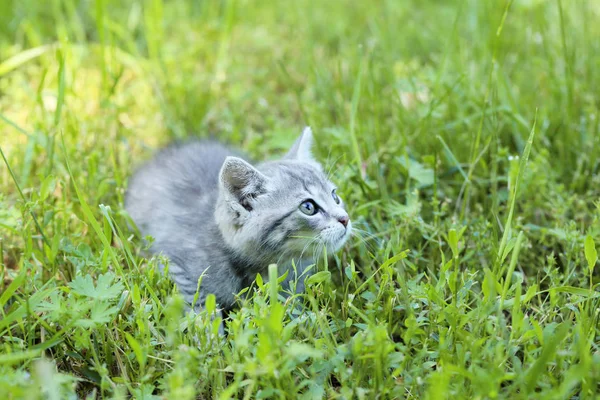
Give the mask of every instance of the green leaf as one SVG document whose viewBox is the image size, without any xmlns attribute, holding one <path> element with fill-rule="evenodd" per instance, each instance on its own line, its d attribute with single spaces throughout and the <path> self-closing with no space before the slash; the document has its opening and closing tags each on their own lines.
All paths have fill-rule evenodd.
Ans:
<svg viewBox="0 0 600 400">
<path fill-rule="evenodd" d="M 353 269 L 351 265 L 348 265 L 344 270 L 345 274 L 348 279 L 348 280 L 352 281 L 354 274 L 354 273 Z"/>
<path fill-rule="evenodd" d="M 457 288 L 458 274 L 459 273 L 455 270 L 446 276 L 448 286 L 453 294 L 456 294 Z"/>
<path fill-rule="evenodd" d="M 20 352 L 10 353 L 4 354 L 0 354 L 0 365 L 5 364 L 10 364 L 19 363 L 25 360 L 29 360 L 33 358 L 38 357 L 42 350 L 37 349 L 35 350 L 28 350 Z"/>
<path fill-rule="evenodd" d="M 538 294 L 538 285 L 536 284 L 534 284 L 528 288 L 526 292 L 524 300 L 523 301 L 522 299 L 523 303 L 528 303 L 534 296 Z"/>
<path fill-rule="evenodd" d="M 328 271 L 321 271 L 309 277 L 305 282 L 309 285 L 320 283 L 325 281 L 329 281 L 331 278 L 331 273 Z"/>
<path fill-rule="evenodd" d="M 405 218 L 411 218 L 416 217 L 419 215 L 421 208 L 421 201 L 419 200 L 418 191 L 414 190 L 407 194 L 406 199 L 406 204 L 401 204 L 395 201 L 391 201 L 389 210 L 392 216 L 396 217 Z"/>
<path fill-rule="evenodd" d="M 45 178 L 40 187 L 40 199 L 43 201 L 47 198 L 50 193 L 54 192 L 56 185 L 56 181 L 54 177 L 55 176 L 50 175 Z"/>
<path fill-rule="evenodd" d="M 388 267 L 407 257 L 409 250 L 405 250 L 400 253 L 395 255 L 387 260 L 380 266 L 379 270 L 384 270 Z"/>
<path fill-rule="evenodd" d="M 114 274 L 110 273 L 105 273 L 107 274 L 100 275 L 95 286 L 92 278 L 89 274 L 85 276 L 79 276 L 69 283 L 69 287 L 76 293 L 83 296 L 101 300 L 117 299 L 123 291 L 123 284 L 120 282 L 112 283 L 114 279 Z"/>
<path fill-rule="evenodd" d="M 455 229 L 450 229 L 448 235 L 448 242 L 451 248 L 453 255 L 455 259 L 458 258 L 459 253 L 458 250 L 458 237 L 457 233 Z"/>
<path fill-rule="evenodd" d="M 270 264 L 268 267 L 269 282 L 270 292 L 271 302 L 277 302 L 278 286 L 277 280 L 278 274 L 278 269 L 276 264 Z"/>
<path fill-rule="evenodd" d="M 216 299 L 215 294 L 211 293 L 207 295 L 204 306 L 209 315 L 211 314 L 215 311 L 216 307 Z"/>
<path fill-rule="evenodd" d="M 17 54 L 1 63 L 0 64 L 0 76 L 4 75 L 11 71 L 32 60 L 51 50 L 54 47 L 50 45 L 45 45 L 43 46 L 37 47 L 25 50 Z"/>
<path fill-rule="evenodd" d="M 589 289 L 579 288 L 581 287 L 563 286 L 559 286 L 561 287 L 556 287 L 549 289 L 550 293 L 566 293 L 592 298 L 600 297 L 600 293 L 591 294 Z"/>
<path fill-rule="evenodd" d="M 287 345 L 286 350 L 287 354 L 291 356 L 297 360 L 303 362 L 310 358 L 317 359 L 323 357 L 322 352 L 306 344 L 295 342 L 293 342 Z"/>
<path fill-rule="evenodd" d="M 29 297 L 28 296 L 27 301 L 19 302 L 20 304 L 18 308 L 8 314 L 4 315 L 0 319 L 0 330 L 9 325 L 13 322 L 21 319 L 28 315 L 31 309 L 35 309 L 40 304 L 42 300 L 55 291 L 59 289 L 55 287 L 50 288 L 46 288 L 49 284 L 48 282 L 43 288 L 39 290 Z"/>
<path fill-rule="evenodd" d="M 403 156 L 399 156 L 401 157 L 396 157 L 397 161 L 407 170 L 409 177 L 417 182 L 417 187 L 421 188 L 433 185 L 434 181 L 434 173 L 433 169 L 427 168 L 417 161 Z"/>
<path fill-rule="evenodd" d="M 142 348 L 138 342 L 132 335 L 127 332 L 125 332 L 125 336 L 127 340 L 127 341 L 132 349 L 139 364 L 141 369 L 145 368 L 147 358 L 145 353 Z"/>
<path fill-rule="evenodd" d="M 594 241 L 591 235 L 587 234 L 584 247 L 585 251 L 585 256 L 587 260 L 588 266 L 590 273 L 592 273 L 598 258 L 597 250 L 596 250 Z"/>
<path fill-rule="evenodd" d="M 569 330 L 569 326 L 565 323 L 561 323 L 552 333 L 548 335 L 548 339 L 546 343 L 544 343 L 541 354 L 535 362 L 523 376 L 527 388 L 529 392 L 533 391 L 538 381 L 542 379 L 546 366 L 552 359 L 559 347 L 558 346 L 566 336 Z M 551 329 L 549 325 L 547 329 Z"/>
<path fill-rule="evenodd" d="M 93 328 L 99 325 L 106 324 L 112 321 L 114 317 L 118 312 L 119 308 L 115 306 L 111 306 L 105 302 L 97 301 L 93 303 L 91 309 L 90 318 L 77 320 L 75 324 L 77 326 L 85 328 Z"/>
<path fill-rule="evenodd" d="M 47 300 L 43 301 L 33 309 L 38 312 L 43 312 L 49 314 L 51 318 L 55 320 L 59 320 L 62 315 L 72 310 L 72 307 L 65 305 L 64 306 L 63 295 L 56 292 L 54 292 L 49 295 Z"/>
<path fill-rule="evenodd" d="M 513 249 L 516 243 L 517 239 L 518 238 L 513 238 L 509 239 L 502 254 L 501 258 L 501 262 L 504 262 Z"/>
<path fill-rule="evenodd" d="M 133 303 L 137 306 L 139 306 L 141 302 L 141 294 L 140 289 L 137 283 L 133 285 L 132 290 L 132 297 Z"/>
<path fill-rule="evenodd" d="M 17 289 L 21 286 L 27 275 L 27 269 L 22 269 L 18 276 L 12 281 L 8 287 L 4 290 L 0 296 L 0 308 L 2 308 Z"/>
<path fill-rule="evenodd" d="M 495 283 L 496 281 L 494 276 L 490 269 L 487 266 L 484 270 L 484 278 L 482 288 L 484 294 L 484 298 L 487 300 L 494 298 L 496 295 Z"/>
</svg>

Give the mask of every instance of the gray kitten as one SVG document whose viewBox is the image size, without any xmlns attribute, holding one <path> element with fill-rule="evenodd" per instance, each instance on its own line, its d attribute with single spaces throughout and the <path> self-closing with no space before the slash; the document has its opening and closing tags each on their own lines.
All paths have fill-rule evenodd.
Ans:
<svg viewBox="0 0 600 400">
<path fill-rule="evenodd" d="M 296 292 L 304 289 L 304 279 L 312 272 L 306 269 L 314 263 L 312 256 L 326 247 L 329 252 L 337 251 L 351 234 L 351 224 L 343 203 L 337 195 L 335 186 L 327 179 L 320 165 L 311 155 L 312 133 L 308 126 L 285 157 L 281 160 L 262 163 L 254 166 L 243 159 L 241 155 L 216 142 L 201 141 L 168 148 L 158 153 L 156 157 L 137 171 L 131 179 L 126 198 L 126 209 L 143 234 L 154 238 L 151 248 L 152 253 L 161 253 L 169 259 L 169 271 L 186 301 L 191 304 L 196 294 L 198 279 L 202 276 L 197 307 L 202 306 L 207 294 L 214 293 L 219 307 L 229 309 L 234 306 L 236 293 L 250 286 L 258 273 L 266 278 L 269 264 L 278 263 L 280 274 L 289 271 L 285 284 L 288 288 L 291 281 L 296 282 Z"/>
</svg>

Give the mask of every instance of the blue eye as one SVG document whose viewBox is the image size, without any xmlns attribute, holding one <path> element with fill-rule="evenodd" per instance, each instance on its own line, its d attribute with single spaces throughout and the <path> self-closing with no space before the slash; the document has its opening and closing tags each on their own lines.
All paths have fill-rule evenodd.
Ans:
<svg viewBox="0 0 600 400">
<path fill-rule="evenodd" d="M 307 200 L 302 203 L 301 203 L 299 207 L 300 211 L 307 215 L 311 216 L 316 214 L 318 210 L 318 206 L 316 204 L 313 200 Z"/>
<path fill-rule="evenodd" d="M 333 200 L 337 203 L 335 204 L 340 204 L 341 200 L 337 194 L 336 191 L 336 189 L 335 188 L 332 192 L 332 196 Z"/>
</svg>

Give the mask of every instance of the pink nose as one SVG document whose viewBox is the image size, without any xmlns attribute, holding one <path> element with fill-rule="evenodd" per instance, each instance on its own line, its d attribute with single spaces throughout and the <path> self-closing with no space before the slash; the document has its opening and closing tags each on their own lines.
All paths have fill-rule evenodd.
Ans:
<svg viewBox="0 0 600 400">
<path fill-rule="evenodd" d="M 347 216 L 341 216 L 343 217 L 338 217 L 338 221 L 346 227 L 347 227 L 349 221 L 349 217 Z"/>
</svg>

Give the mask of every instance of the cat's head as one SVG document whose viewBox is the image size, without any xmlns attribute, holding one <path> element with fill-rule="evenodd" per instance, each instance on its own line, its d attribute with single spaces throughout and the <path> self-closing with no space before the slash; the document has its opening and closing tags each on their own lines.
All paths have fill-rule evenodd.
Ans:
<svg viewBox="0 0 600 400">
<path fill-rule="evenodd" d="M 311 130 L 307 127 L 284 158 L 280 160 L 264 163 L 256 167 L 237 157 L 228 157 L 222 166 L 219 177 L 219 196 L 216 207 L 215 218 L 225 240 L 229 246 L 246 257 L 271 262 L 293 258 L 310 258 L 325 247 L 330 252 L 337 251 L 345 242 L 351 233 L 352 226 L 343 202 L 336 193 L 336 186 L 328 180 L 321 167 L 311 154 L 312 136 Z"/>
</svg>

